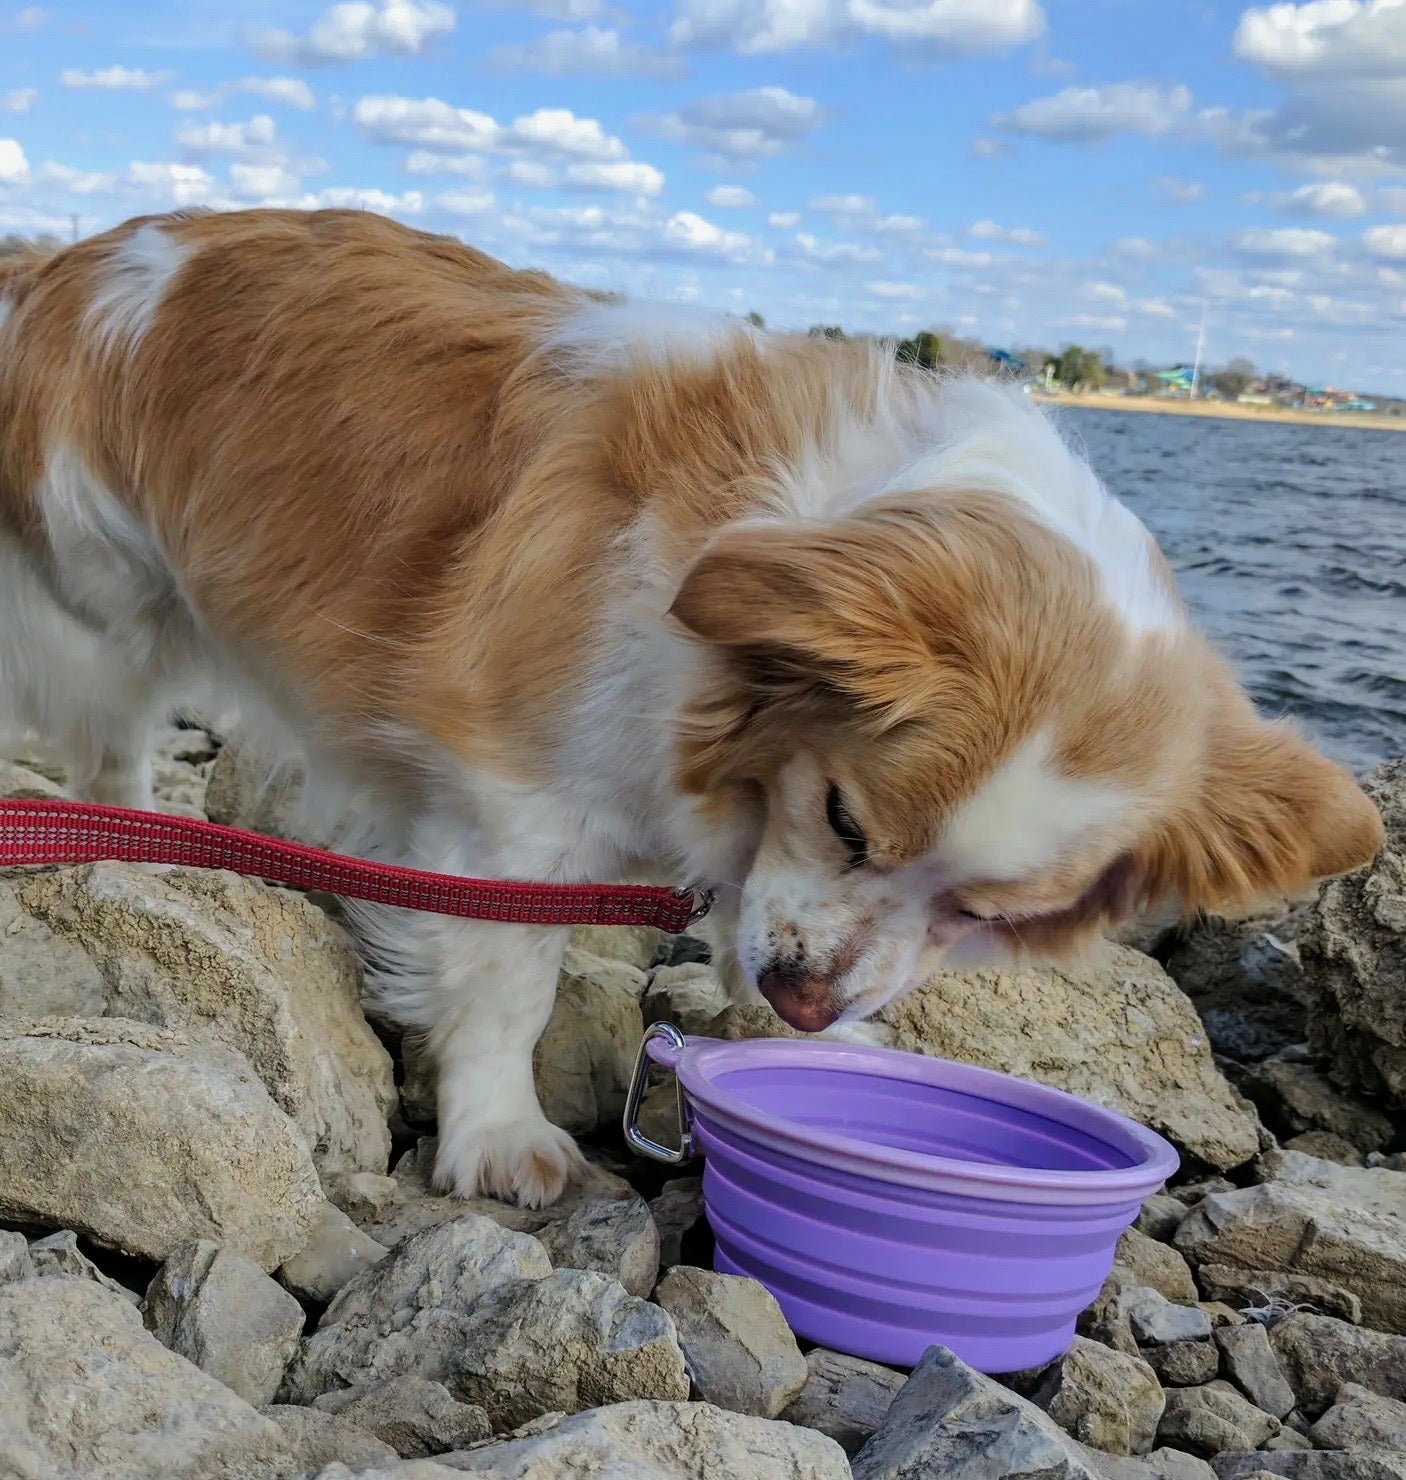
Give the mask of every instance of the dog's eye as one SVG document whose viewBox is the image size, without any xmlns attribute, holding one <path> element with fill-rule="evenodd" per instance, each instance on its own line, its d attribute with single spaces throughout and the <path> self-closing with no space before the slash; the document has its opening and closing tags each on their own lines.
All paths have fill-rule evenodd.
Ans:
<svg viewBox="0 0 1406 1480">
<path fill-rule="evenodd" d="M 863 830 L 846 807 L 838 786 L 832 784 L 829 788 L 826 801 L 826 815 L 828 823 L 845 848 L 849 866 L 854 869 L 865 863 L 869 855 L 869 842 Z"/>
<path fill-rule="evenodd" d="M 965 908 L 957 908 L 954 912 L 958 918 L 971 922 L 981 924 L 991 924 L 991 918 Z"/>
</svg>

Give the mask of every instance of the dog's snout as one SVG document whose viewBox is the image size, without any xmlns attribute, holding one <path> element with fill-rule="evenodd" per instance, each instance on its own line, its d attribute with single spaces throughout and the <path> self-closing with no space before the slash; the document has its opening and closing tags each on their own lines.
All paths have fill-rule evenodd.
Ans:
<svg viewBox="0 0 1406 1480">
<path fill-rule="evenodd" d="M 758 987 L 773 1009 L 788 1025 L 802 1032 L 817 1033 L 832 1024 L 839 1017 L 843 1007 L 830 981 L 807 972 L 800 963 L 792 961 L 773 961 L 759 976 Z"/>
</svg>

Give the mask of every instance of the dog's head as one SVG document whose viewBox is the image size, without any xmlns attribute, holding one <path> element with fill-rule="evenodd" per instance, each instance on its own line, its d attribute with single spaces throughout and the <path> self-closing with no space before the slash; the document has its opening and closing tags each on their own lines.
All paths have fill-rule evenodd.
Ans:
<svg viewBox="0 0 1406 1480">
<path fill-rule="evenodd" d="M 1380 847 L 1381 819 L 1351 776 L 1284 727 L 1259 719 L 1227 666 L 1187 624 L 1168 569 L 1146 531 L 1062 446 L 1054 474 L 1090 480 L 1064 507 L 1087 514 L 1069 520 L 1008 491 L 911 485 L 936 472 L 924 469 L 842 517 L 815 523 L 765 522 L 724 530 L 689 570 L 671 612 L 712 655 L 680 742 L 684 785 L 723 810 L 749 807 L 758 844 L 743 889 L 737 953 L 743 969 L 787 1022 L 806 1031 L 865 1016 L 922 980 L 936 966 L 1026 950 L 1058 960 L 1145 905 L 1175 898 L 1188 910 L 1216 908 L 1361 866 Z"/>
</svg>

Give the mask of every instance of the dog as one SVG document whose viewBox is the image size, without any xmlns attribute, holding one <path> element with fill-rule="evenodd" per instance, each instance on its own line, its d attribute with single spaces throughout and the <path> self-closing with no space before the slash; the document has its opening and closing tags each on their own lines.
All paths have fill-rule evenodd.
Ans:
<svg viewBox="0 0 1406 1480">
<path fill-rule="evenodd" d="M 151 806 L 146 754 L 155 724 L 193 693 L 224 692 L 296 743 L 327 794 L 356 798 L 368 854 L 422 867 L 512 880 L 601 881 L 650 864 L 716 887 L 718 959 L 736 989 L 807 1032 L 864 1019 L 946 961 L 1019 950 L 1063 957 L 1153 900 L 1207 910 L 1362 866 L 1380 846 L 1381 820 L 1353 778 L 1284 726 L 1260 719 L 1228 667 L 1194 630 L 1154 540 L 1020 389 L 896 364 L 890 347 L 764 332 L 743 321 L 616 301 L 366 213 L 255 210 L 142 217 L 53 253 L 0 265 L 0 691 L 10 721 L 37 729 L 68 753 L 78 793 L 114 805 Z M 573 1140 L 545 1119 L 533 1088 L 532 1049 L 549 1018 L 567 931 L 361 909 L 373 1001 L 429 1041 L 438 1069 L 440 1185 L 544 1206 L 581 1165 Z"/>
</svg>

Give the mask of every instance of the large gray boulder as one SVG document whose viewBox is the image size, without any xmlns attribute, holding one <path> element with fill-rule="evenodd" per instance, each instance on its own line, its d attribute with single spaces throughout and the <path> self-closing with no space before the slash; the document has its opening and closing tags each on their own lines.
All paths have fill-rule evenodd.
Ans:
<svg viewBox="0 0 1406 1480">
<path fill-rule="evenodd" d="M 1300 1311 L 1275 1325 L 1270 1332 L 1271 1345 L 1285 1376 L 1296 1395 L 1300 1409 L 1310 1417 L 1316 1417 L 1332 1404 L 1346 1384 L 1356 1384 L 1387 1398 L 1406 1402 L 1406 1337 L 1394 1336 L 1347 1324 L 1331 1317 Z"/>
</svg>

